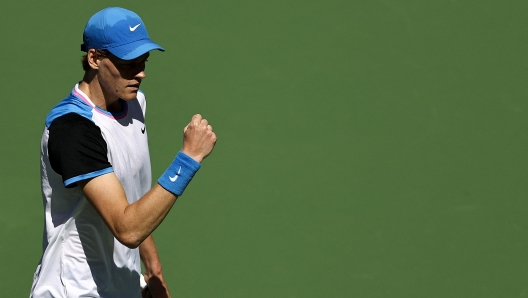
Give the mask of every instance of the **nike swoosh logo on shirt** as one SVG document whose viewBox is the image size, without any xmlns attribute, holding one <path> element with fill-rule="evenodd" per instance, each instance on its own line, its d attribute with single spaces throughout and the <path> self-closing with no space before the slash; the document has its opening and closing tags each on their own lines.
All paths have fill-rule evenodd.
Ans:
<svg viewBox="0 0 528 298">
<path fill-rule="evenodd" d="M 130 31 L 132 32 L 136 30 L 141 24 L 142 23 L 135 25 L 137 26 L 131 27 L 129 26 Z"/>
<path fill-rule="evenodd" d="M 169 178 L 171 182 L 175 182 L 178 178 L 181 171 L 181 165 L 180 167 L 177 174 L 173 177 L 168 176 L 170 177 Z"/>
</svg>

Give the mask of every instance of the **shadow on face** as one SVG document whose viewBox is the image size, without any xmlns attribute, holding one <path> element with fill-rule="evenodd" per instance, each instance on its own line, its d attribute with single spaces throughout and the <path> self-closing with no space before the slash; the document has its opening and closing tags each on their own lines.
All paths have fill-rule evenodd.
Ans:
<svg viewBox="0 0 528 298">
<path fill-rule="evenodd" d="M 144 72 L 146 65 L 147 60 L 150 54 L 147 53 L 135 59 L 131 60 L 124 60 L 117 57 L 110 53 L 108 56 L 108 58 L 116 68 L 119 72 L 122 78 L 130 80 L 137 78 L 140 73 Z"/>
</svg>

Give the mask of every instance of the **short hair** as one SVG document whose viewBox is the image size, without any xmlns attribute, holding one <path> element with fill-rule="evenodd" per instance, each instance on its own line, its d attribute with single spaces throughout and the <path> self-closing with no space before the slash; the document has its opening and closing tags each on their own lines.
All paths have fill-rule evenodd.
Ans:
<svg viewBox="0 0 528 298">
<path fill-rule="evenodd" d="M 85 54 L 82 58 L 81 60 L 83 69 L 86 72 L 90 70 L 91 68 L 89 65 L 87 58 L 87 54 Z M 109 52 L 108 50 L 102 50 L 96 49 L 96 53 L 98 57 L 103 58 L 104 58 L 108 57 L 110 53 Z"/>
</svg>

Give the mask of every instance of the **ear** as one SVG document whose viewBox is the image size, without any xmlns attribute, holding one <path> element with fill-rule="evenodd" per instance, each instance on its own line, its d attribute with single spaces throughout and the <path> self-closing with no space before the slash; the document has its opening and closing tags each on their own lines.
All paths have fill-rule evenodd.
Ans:
<svg viewBox="0 0 528 298">
<path fill-rule="evenodd" d="M 89 49 L 87 53 L 87 61 L 89 65 L 91 68 L 96 70 L 99 69 L 99 64 L 101 60 L 99 58 L 95 49 Z"/>
</svg>

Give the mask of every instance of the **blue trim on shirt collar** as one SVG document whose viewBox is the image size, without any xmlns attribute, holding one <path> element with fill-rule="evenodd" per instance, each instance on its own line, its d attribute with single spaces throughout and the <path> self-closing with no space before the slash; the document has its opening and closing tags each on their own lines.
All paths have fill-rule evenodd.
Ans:
<svg viewBox="0 0 528 298">
<path fill-rule="evenodd" d="M 100 112 L 105 114 L 115 119 L 119 119 L 123 117 L 128 111 L 128 103 L 127 101 L 120 98 L 121 99 L 118 99 L 121 104 L 122 108 L 122 110 L 118 112 L 111 112 L 104 110 L 97 106 L 93 107 L 96 109 Z"/>
</svg>

